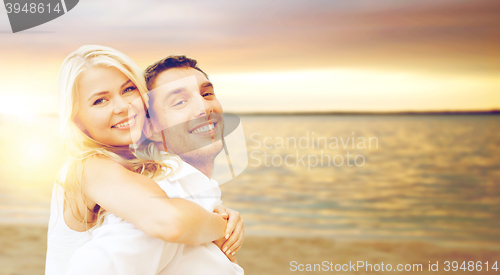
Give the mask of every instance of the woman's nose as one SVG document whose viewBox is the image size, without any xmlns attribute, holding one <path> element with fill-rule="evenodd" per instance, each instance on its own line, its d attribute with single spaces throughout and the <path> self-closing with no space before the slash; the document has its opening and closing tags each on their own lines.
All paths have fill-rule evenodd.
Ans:
<svg viewBox="0 0 500 275">
<path fill-rule="evenodd" d="M 115 99 L 114 106 L 114 112 L 115 114 L 119 114 L 123 112 L 128 112 L 129 106 L 132 104 L 121 97 L 118 97 Z"/>
</svg>

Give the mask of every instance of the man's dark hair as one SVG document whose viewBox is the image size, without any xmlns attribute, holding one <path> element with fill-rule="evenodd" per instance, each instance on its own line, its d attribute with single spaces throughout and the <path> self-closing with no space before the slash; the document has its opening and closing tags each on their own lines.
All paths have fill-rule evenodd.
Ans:
<svg viewBox="0 0 500 275">
<path fill-rule="evenodd" d="M 151 65 L 145 70 L 144 75 L 146 83 L 148 90 L 152 90 L 152 88 L 158 75 L 163 72 L 169 69 L 174 68 L 192 68 L 197 70 L 203 73 L 208 80 L 208 75 L 202 70 L 197 66 L 197 61 L 193 59 L 189 58 L 184 55 L 171 55 L 158 61 Z"/>
</svg>

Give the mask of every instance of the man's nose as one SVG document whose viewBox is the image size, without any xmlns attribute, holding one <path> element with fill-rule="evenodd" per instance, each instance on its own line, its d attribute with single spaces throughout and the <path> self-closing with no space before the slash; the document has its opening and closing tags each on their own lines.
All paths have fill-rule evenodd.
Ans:
<svg viewBox="0 0 500 275">
<path fill-rule="evenodd" d="M 213 113 L 213 109 L 210 103 L 206 100 L 200 95 L 200 96 L 196 98 L 195 103 L 194 113 L 195 117 L 208 116 L 212 111 Z"/>
</svg>

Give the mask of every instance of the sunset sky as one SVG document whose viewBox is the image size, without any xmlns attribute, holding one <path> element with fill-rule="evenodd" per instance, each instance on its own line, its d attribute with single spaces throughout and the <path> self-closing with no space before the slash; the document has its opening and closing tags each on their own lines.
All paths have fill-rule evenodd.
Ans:
<svg viewBox="0 0 500 275">
<path fill-rule="evenodd" d="M 68 13 L 48 23 L 20 33 L 12 34 L 4 6 L 0 7 L 0 108 L 0 113 L 57 113 L 56 85 L 59 68 L 65 56 L 84 44 L 100 44 L 116 48 L 128 55 L 143 69 L 149 64 L 170 54 L 185 54 L 198 60 L 213 82 L 218 96 L 226 111 L 370 111 L 475 110 L 500 109 L 500 1 L 424 0 L 405 1 L 369 0 L 343 1 L 326 0 L 318 1 L 291 0 L 287 1 L 112 1 L 84 0 Z"/>
</svg>

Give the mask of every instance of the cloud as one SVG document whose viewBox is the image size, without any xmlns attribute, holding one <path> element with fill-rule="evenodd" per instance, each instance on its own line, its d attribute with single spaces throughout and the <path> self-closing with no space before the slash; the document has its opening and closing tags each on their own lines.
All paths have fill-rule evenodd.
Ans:
<svg viewBox="0 0 500 275">
<path fill-rule="evenodd" d="M 13 67 L 17 71 L 30 67 L 29 72 L 36 73 L 36 69 L 44 69 L 46 77 L 56 78 L 58 67 L 66 55 L 84 44 L 100 44 L 113 47 L 131 56 L 142 68 L 170 53 L 186 54 L 199 60 L 202 67 L 210 74 L 261 72 L 274 72 L 341 69 L 354 69 L 372 71 L 420 73 L 449 78 L 476 77 L 479 82 L 484 75 L 500 74 L 500 1 L 492 0 L 465 1 L 461 0 L 442 0 L 398 1 L 390 0 L 370 1 L 366 0 L 350 1 L 317 0 L 257 1 L 151 1 L 88 0 L 82 2 L 66 15 L 39 27 L 35 30 L 17 34 L 0 33 L 2 44 L 0 48 L 0 71 L 6 72 L 2 79 L 14 79 L 9 73 Z M 8 26 L 0 25 L 0 31 L 7 30 Z"/>
<path fill-rule="evenodd" d="M 5 50 L 25 49 L 28 54 L 38 50 L 52 52 L 69 52 L 83 44 L 96 43 L 112 46 L 143 58 L 153 55 L 160 57 L 170 52 L 180 53 L 189 52 L 211 63 L 217 61 L 216 70 L 228 71 L 239 70 L 255 71 L 262 67 L 280 70 L 287 68 L 292 69 L 342 67 L 358 67 L 450 71 L 484 71 L 487 58 L 499 59 L 499 36 L 493 30 L 500 29 L 500 2 L 492 0 L 470 1 L 339 1 L 252 1 L 204 1 L 84 1 L 66 16 L 42 26 L 39 30 L 54 31 L 54 34 L 42 33 L 14 37 L 3 46 Z"/>
</svg>

